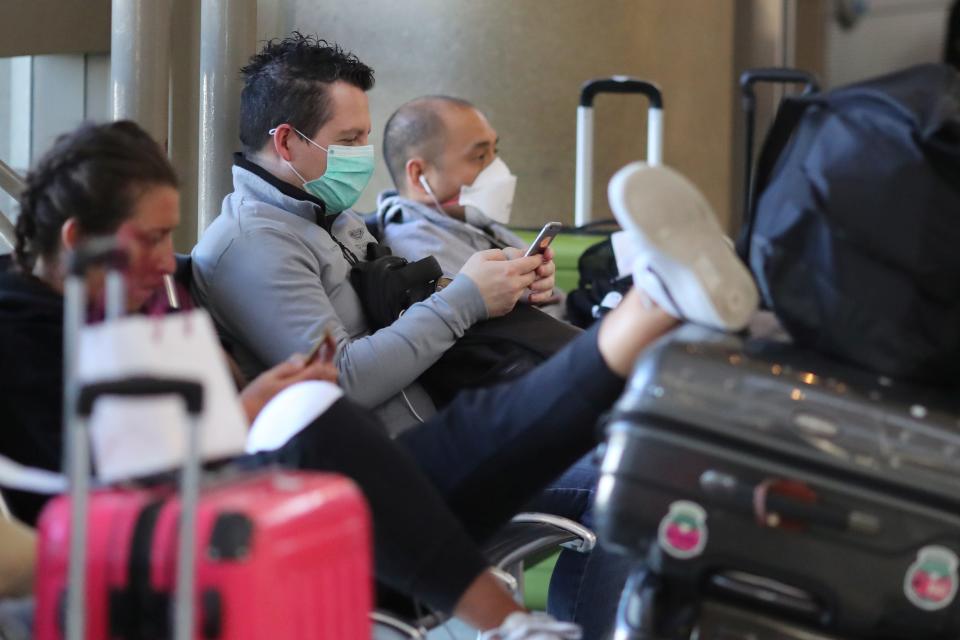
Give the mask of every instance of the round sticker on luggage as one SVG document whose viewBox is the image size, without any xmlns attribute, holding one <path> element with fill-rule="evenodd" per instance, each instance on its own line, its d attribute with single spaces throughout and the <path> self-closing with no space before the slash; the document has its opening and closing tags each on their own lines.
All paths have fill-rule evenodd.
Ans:
<svg viewBox="0 0 960 640">
<path fill-rule="evenodd" d="M 958 590 L 958 557 L 951 549 L 937 545 L 920 548 L 914 563 L 908 568 L 904 581 L 904 591 L 908 600 L 917 607 L 926 611 L 937 611 L 945 608 L 953 602 Z"/>
<path fill-rule="evenodd" d="M 661 521 L 658 530 L 658 542 L 662 550 L 672 557 L 679 559 L 689 559 L 699 556 L 707 544 L 708 530 L 706 524 L 707 514 L 701 506 L 693 502 L 681 500 L 671 503 L 668 512 Z"/>
</svg>

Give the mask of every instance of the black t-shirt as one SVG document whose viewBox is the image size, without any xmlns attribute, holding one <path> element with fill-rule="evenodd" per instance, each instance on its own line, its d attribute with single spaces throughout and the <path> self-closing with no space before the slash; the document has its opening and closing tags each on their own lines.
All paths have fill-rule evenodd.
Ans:
<svg viewBox="0 0 960 640">
<path fill-rule="evenodd" d="M 36 278 L 3 268 L 6 261 L 0 261 L 0 453 L 26 465 L 53 470 L 61 470 L 63 451 L 62 428 L 62 376 L 63 304 L 61 296 Z M 24 522 L 33 525 L 48 497 L 4 489 L 3 494 L 12 512 Z"/>
</svg>

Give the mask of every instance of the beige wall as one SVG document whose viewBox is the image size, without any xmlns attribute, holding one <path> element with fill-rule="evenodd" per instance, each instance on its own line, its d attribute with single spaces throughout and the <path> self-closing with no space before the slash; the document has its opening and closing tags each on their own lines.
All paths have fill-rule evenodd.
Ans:
<svg viewBox="0 0 960 640">
<path fill-rule="evenodd" d="M 942 59 L 947 19 L 952 0 L 873 0 L 864 16 L 850 29 L 843 29 L 832 20 L 827 23 L 827 37 L 824 49 L 826 60 L 826 77 L 828 86 L 838 86 L 920 63 L 938 62 Z"/>
<path fill-rule="evenodd" d="M 84 53 L 107 52 L 110 47 L 110 0 L 0 0 L 0 57 L 41 54 L 64 53 Z"/>
<path fill-rule="evenodd" d="M 702 188 L 724 222 L 736 226 L 742 188 L 742 128 L 735 78 L 747 66 L 790 64 L 817 71 L 829 86 L 939 56 L 947 0 L 929 0 L 913 4 L 899 0 L 873 0 L 869 14 L 851 31 L 842 31 L 833 23 L 829 0 L 403 0 L 259 0 L 258 37 L 276 37 L 294 29 L 317 33 L 353 50 L 377 70 L 378 83 L 371 95 L 376 145 L 387 116 L 400 102 L 425 93 L 447 93 L 471 99 L 486 111 L 503 138 L 502 155 L 520 177 L 515 211 L 517 223 L 534 226 L 550 218 L 572 222 L 576 100 L 580 83 L 591 77 L 622 73 L 653 80 L 664 88 L 666 108 L 665 161 L 691 176 Z M 106 52 L 109 47 L 110 0 L 0 0 L 0 56 L 49 53 Z M 195 201 L 197 87 L 190 74 L 196 74 L 198 47 L 190 44 L 198 31 L 198 0 L 171 0 L 174 10 L 174 52 L 180 72 L 173 75 L 171 152 L 184 176 L 185 203 Z M 606 181 L 618 167 L 643 155 L 646 105 L 641 98 L 603 96 L 596 103 L 597 162 L 594 195 L 595 216 L 609 216 L 604 193 Z M 358 206 L 372 210 L 376 191 L 390 185 L 382 162 L 371 187 Z M 761 96 L 760 132 L 780 96 L 773 92 Z M 178 245 L 189 246 L 193 233 L 184 231 Z"/>
<path fill-rule="evenodd" d="M 294 29 L 336 40 L 377 70 L 377 85 L 371 94 L 375 143 L 379 150 L 381 129 L 393 109 L 407 99 L 430 93 L 453 94 L 473 101 L 485 110 L 502 137 L 501 154 L 519 177 L 515 222 L 533 226 L 551 218 L 572 223 L 575 146 L 575 116 L 579 86 L 590 77 L 627 73 L 660 83 L 665 95 L 665 161 L 691 176 L 701 186 L 723 220 L 727 219 L 732 186 L 729 157 L 732 133 L 734 0 L 407 0 L 401 3 L 378 0 L 260 0 L 260 38 L 275 37 Z M 606 182 L 617 168 L 644 155 L 646 105 L 642 98 L 605 96 L 596 102 L 596 137 L 595 216 L 609 216 L 605 195 Z M 370 190 L 359 203 L 360 210 L 372 210 L 376 191 L 389 186 L 389 177 L 381 161 Z"/>
</svg>

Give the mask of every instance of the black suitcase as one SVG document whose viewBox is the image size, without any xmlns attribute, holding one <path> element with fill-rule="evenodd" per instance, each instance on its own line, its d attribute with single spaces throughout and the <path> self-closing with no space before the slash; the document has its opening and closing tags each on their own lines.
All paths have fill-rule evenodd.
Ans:
<svg viewBox="0 0 960 640">
<path fill-rule="evenodd" d="M 735 337 L 686 325 L 661 341 L 640 361 L 610 420 L 596 505 L 597 529 L 601 542 L 645 560 L 646 570 L 635 575 L 621 611 L 624 624 L 617 638 L 823 638 L 922 638 L 960 638 L 960 609 L 956 602 L 960 540 L 960 426 L 957 396 L 913 388 L 797 350 L 783 340 Z M 725 620 L 705 632 L 702 604 L 712 614 L 729 608 Z"/>
</svg>

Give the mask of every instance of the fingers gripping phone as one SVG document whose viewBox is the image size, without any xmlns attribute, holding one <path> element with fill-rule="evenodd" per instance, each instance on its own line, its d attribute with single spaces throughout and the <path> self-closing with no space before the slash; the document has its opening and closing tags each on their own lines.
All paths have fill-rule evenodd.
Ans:
<svg viewBox="0 0 960 640">
<path fill-rule="evenodd" d="M 523 257 L 529 257 L 538 254 L 544 253 L 558 233 L 562 230 L 562 224 L 558 222 L 548 222 L 543 227 L 529 247 Z"/>
<path fill-rule="evenodd" d="M 319 359 L 326 362 L 332 362 L 332 358 L 336 351 L 336 346 L 329 326 L 325 328 L 322 338 L 316 342 L 306 357 L 304 362 L 304 366 L 308 366 Z"/>
</svg>

